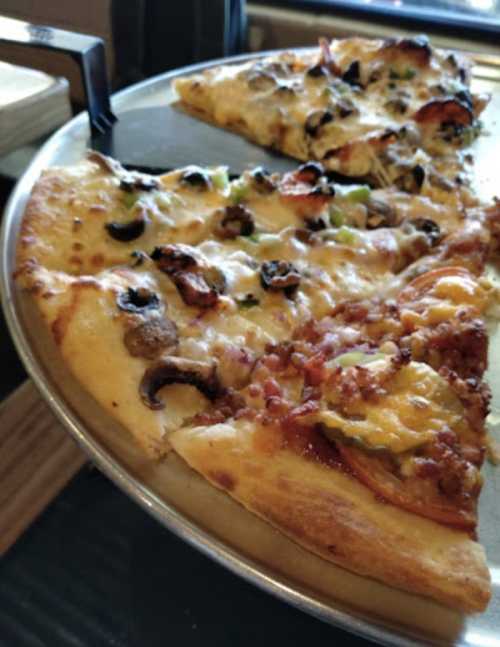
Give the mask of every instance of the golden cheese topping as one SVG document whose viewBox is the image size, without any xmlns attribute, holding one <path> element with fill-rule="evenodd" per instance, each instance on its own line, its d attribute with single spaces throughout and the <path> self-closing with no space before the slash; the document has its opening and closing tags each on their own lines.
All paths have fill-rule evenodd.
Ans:
<svg viewBox="0 0 500 647">
<path fill-rule="evenodd" d="M 260 144 L 276 148 L 301 160 L 320 159 L 328 168 L 350 176 L 365 176 L 381 187 L 394 184 L 457 204 L 455 188 L 465 201 L 472 199 L 470 194 L 455 183 L 456 177 L 464 174 L 465 166 L 459 150 L 468 146 L 479 132 L 478 117 L 488 98 L 472 95 L 469 89 L 470 65 L 457 54 L 432 48 L 423 36 L 410 39 L 369 40 L 359 39 L 333 40 L 329 48 L 324 45 L 319 53 L 287 53 L 266 59 L 210 68 L 200 74 L 176 80 L 175 87 L 184 104 L 220 125 L 237 131 Z"/>
<path fill-rule="evenodd" d="M 426 364 L 412 362 L 399 370 L 391 380 L 384 386 L 387 393 L 378 397 L 375 401 L 357 401 L 352 405 L 347 403 L 341 413 L 327 408 L 310 417 L 311 421 L 323 423 L 328 430 L 337 430 L 347 439 L 358 441 L 368 449 L 385 449 L 395 454 L 412 451 L 435 438 L 440 431 L 452 430 L 459 434 L 466 426 L 464 419 L 464 407 L 448 383 L 439 374 Z M 366 369 L 375 374 L 386 367 L 390 359 L 377 359 L 365 365 Z M 325 397 L 328 408 L 328 393 Z"/>
</svg>

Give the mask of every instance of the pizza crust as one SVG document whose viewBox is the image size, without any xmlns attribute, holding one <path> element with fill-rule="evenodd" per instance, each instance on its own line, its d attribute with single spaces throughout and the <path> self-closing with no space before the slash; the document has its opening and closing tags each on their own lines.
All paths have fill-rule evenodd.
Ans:
<svg viewBox="0 0 500 647">
<path fill-rule="evenodd" d="M 481 546 L 464 533 L 411 514 L 379 500 L 366 488 L 346 473 L 303 458 L 284 449 L 269 453 L 256 450 L 252 441 L 256 427 L 251 423 L 240 421 L 234 423 L 178 430 L 171 435 L 170 441 L 174 449 L 188 464 L 211 482 L 304 547 L 328 560 L 364 576 L 370 576 L 403 590 L 424 595 L 465 612 L 484 611 L 490 598 L 490 579 L 484 552 Z"/>
</svg>

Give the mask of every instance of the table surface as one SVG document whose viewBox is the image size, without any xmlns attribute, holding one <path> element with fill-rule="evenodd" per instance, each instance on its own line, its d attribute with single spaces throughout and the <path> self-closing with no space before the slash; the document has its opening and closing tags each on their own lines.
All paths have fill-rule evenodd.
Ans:
<svg viewBox="0 0 500 647">
<path fill-rule="evenodd" d="M 95 468 L 84 468 L 0 562 L 0 647 L 163 647 L 167 644 L 196 646 L 241 647 L 289 642 L 319 647 L 367 645 L 371 643 L 325 624 L 287 605 L 239 578 L 180 540 L 143 511 Z M 11 342 L 2 317 L 0 319 L 0 399 L 4 397 L 26 377 Z"/>
</svg>

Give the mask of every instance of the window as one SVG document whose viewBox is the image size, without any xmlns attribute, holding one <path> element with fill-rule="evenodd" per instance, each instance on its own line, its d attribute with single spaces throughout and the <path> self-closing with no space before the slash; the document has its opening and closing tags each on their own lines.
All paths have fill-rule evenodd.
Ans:
<svg viewBox="0 0 500 647">
<path fill-rule="evenodd" d="M 259 4 L 270 4 L 288 8 L 303 9 L 309 8 L 319 10 L 323 13 L 331 13 L 336 15 L 395 24 L 399 26 L 452 34 L 457 37 L 462 34 L 456 30 L 463 30 L 463 38 L 485 40 L 497 45 L 500 41 L 500 0 L 273 0 L 269 1 L 259 0 Z"/>
</svg>

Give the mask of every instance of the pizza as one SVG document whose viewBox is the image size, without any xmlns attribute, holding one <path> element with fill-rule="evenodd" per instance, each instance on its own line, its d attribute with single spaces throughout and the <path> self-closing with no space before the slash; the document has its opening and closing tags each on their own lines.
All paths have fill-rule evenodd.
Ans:
<svg viewBox="0 0 500 647">
<path fill-rule="evenodd" d="M 381 112 L 382 86 L 389 73 L 411 93 L 409 117 L 429 103 L 429 83 L 450 83 L 457 75 L 464 88 L 470 75 L 467 63 L 431 48 L 425 40 L 369 41 L 355 39 L 322 46 L 321 54 L 285 55 L 282 71 L 269 72 L 273 59 L 206 71 L 200 78 L 179 81 L 178 90 L 188 103 L 195 82 L 206 107 L 220 108 L 223 94 L 235 93 L 230 103 L 245 112 L 252 102 L 253 128 L 245 134 L 265 145 L 279 145 L 267 138 L 268 101 L 300 103 L 294 115 L 299 124 L 319 93 L 319 84 L 347 84 L 358 107 L 334 134 L 327 129 L 298 155 L 292 127 L 279 141 L 280 150 L 308 160 L 281 176 L 258 166 L 231 180 L 225 167 L 208 168 L 191 165 L 157 177 L 126 170 L 117 162 L 94 151 L 76 165 L 45 170 L 33 188 L 19 232 L 15 281 L 35 304 L 62 360 L 81 384 L 153 462 L 173 451 L 201 476 L 309 551 L 355 572 L 468 613 L 485 610 L 492 591 L 485 555 L 477 539 L 477 511 L 487 439 L 485 424 L 491 394 L 484 379 L 488 353 L 487 318 L 495 313 L 499 292 L 485 275 L 486 262 L 496 253 L 500 232 L 500 204 L 482 205 L 460 181 L 443 190 L 431 181 L 440 173 L 447 182 L 445 157 L 463 168 L 462 139 L 443 143 L 443 129 L 414 119 L 420 143 L 410 151 L 398 138 L 372 156 L 380 128 L 405 128 L 404 119 Z M 396 151 L 411 165 L 419 158 L 425 178 L 416 189 L 391 173 L 379 183 L 374 166 L 355 173 L 348 155 L 320 153 L 334 145 L 354 151 L 359 142 L 371 160 Z M 268 80 L 274 99 L 250 93 L 252 74 Z M 473 126 L 482 108 L 481 100 L 469 93 Z M 297 89 L 293 95 L 276 91 L 275 84 Z M 378 107 L 369 113 L 368 85 Z M 208 117 L 226 126 L 221 111 Z M 403 72 L 411 59 L 415 75 Z M 468 103 L 460 95 L 450 105 Z M 256 133 L 260 113 L 263 130 Z"/>
<path fill-rule="evenodd" d="M 378 187 L 395 185 L 406 191 L 427 195 L 442 201 L 471 201 L 475 198 L 467 189 L 468 168 L 465 151 L 481 130 L 480 115 L 490 98 L 470 91 L 470 62 L 457 53 L 433 48 L 425 36 L 380 40 L 354 38 L 329 41 L 320 38 L 319 51 L 289 52 L 236 64 L 211 67 L 201 73 L 177 79 L 175 87 L 182 105 L 197 115 L 219 126 L 230 129 L 263 146 L 270 147 L 303 161 L 318 160 L 328 170 L 359 179 Z"/>
</svg>

